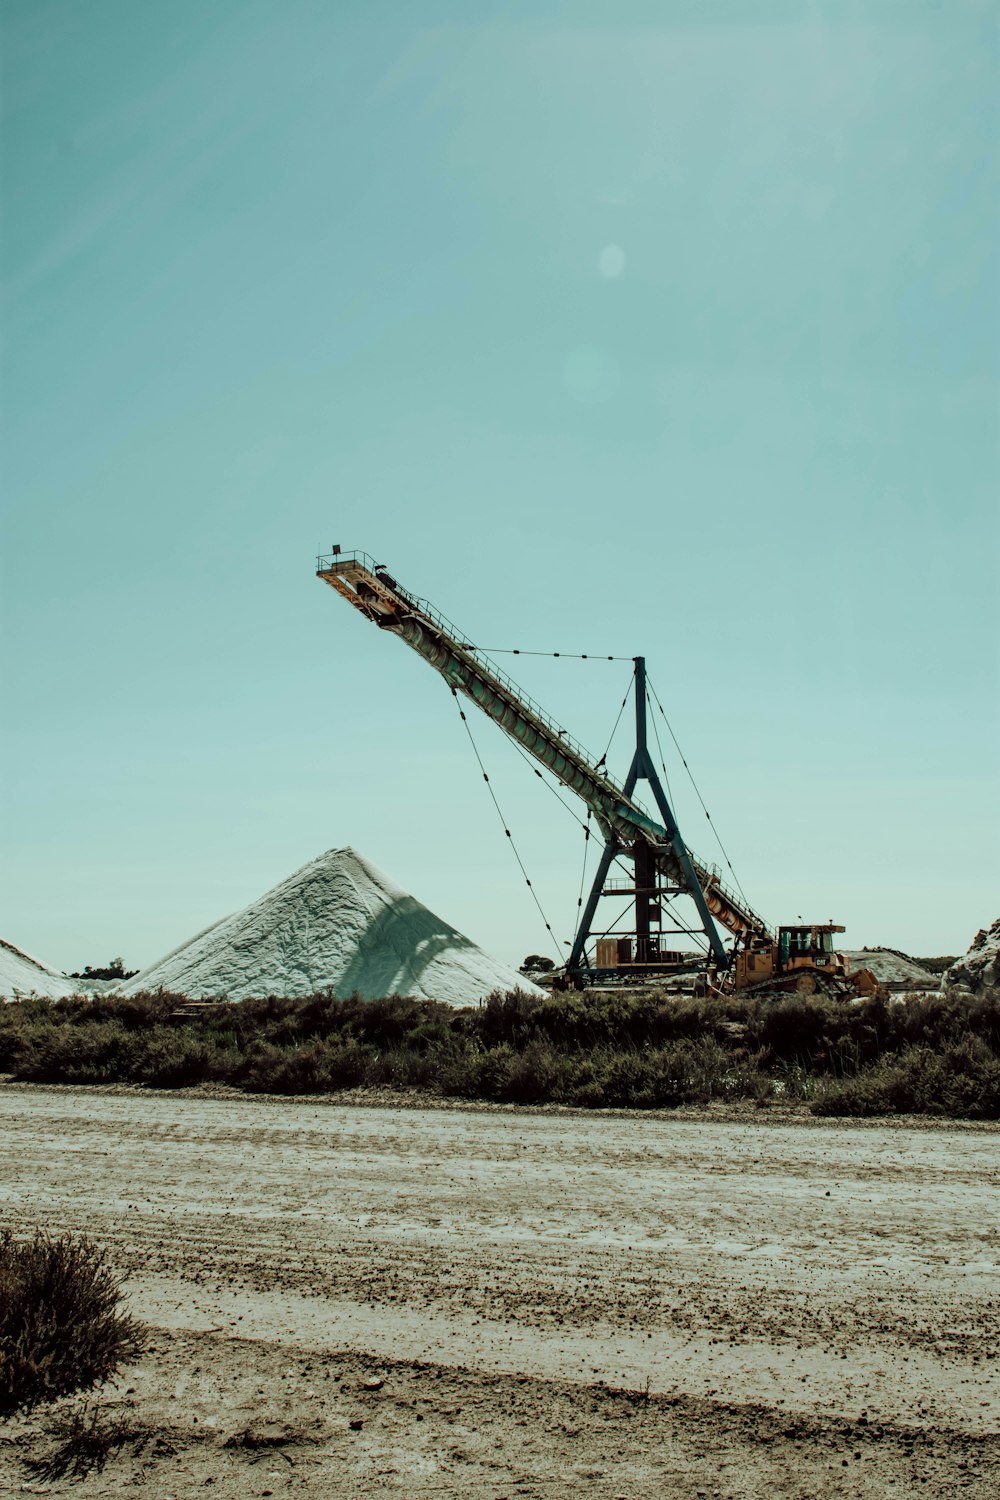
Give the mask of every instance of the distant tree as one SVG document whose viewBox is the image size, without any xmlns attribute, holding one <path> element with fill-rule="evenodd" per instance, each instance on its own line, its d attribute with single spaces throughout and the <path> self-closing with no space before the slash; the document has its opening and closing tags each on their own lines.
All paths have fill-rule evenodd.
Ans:
<svg viewBox="0 0 1000 1500">
<path fill-rule="evenodd" d="M 958 961 L 957 956 L 937 956 L 939 957 L 921 958 L 913 960 L 934 974 L 942 974 L 949 968 Z"/>
<path fill-rule="evenodd" d="M 521 972 L 550 972 L 556 967 L 553 960 L 542 955 L 530 954 L 524 960 L 521 966 Z"/>
<path fill-rule="evenodd" d="M 113 958 L 105 967 L 93 967 L 87 964 L 83 971 L 75 971 L 69 976 L 91 980 L 126 979 L 132 977 L 140 971 L 125 971 L 123 957 Z"/>
</svg>

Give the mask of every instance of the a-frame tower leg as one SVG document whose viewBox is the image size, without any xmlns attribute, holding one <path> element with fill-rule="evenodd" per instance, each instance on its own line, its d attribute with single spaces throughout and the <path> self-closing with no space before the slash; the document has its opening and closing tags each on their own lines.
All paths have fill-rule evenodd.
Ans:
<svg viewBox="0 0 1000 1500">
<path fill-rule="evenodd" d="M 647 744 L 645 659 L 638 656 L 635 660 L 635 702 L 636 748 L 624 788 L 626 795 L 631 796 L 637 781 L 642 779 L 648 782 L 670 841 L 671 849 L 681 869 L 684 889 L 694 902 L 713 958 L 720 967 L 728 964 L 728 957 L 699 883 L 689 854 L 648 750 Z M 634 873 L 636 960 L 639 965 L 649 961 L 651 954 L 650 929 L 650 896 L 657 885 L 657 870 L 654 846 L 639 837 L 631 851 Z M 624 851 L 620 843 L 608 842 L 604 848 L 586 904 L 583 908 L 567 967 L 569 974 L 574 975 L 590 967 L 586 954 L 586 944 L 590 937 L 597 908 L 608 872 L 616 856 Z"/>
<path fill-rule="evenodd" d="M 583 908 L 567 967 L 568 972 L 573 975 L 588 966 L 586 960 L 586 943 L 589 938 L 598 903 L 603 891 L 604 883 L 610 868 L 616 856 L 620 851 L 620 846 L 615 843 L 607 843 L 603 849 L 597 871 L 586 904 Z"/>
</svg>

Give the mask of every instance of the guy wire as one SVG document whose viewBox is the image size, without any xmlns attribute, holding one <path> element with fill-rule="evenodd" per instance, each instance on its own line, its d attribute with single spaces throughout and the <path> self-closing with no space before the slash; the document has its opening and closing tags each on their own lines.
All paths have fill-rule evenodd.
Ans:
<svg viewBox="0 0 1000 1500">
<path fill-rule="evenodd" d="M 720 849 L 738 890 L 744 901 L 749 905 L 749 901 L 740 883 L 737 875 L 716 827 L 707 808 L 697 784 L 655 690 L 647 677 L 647 684 L 661 716 L 664 721 L 683 764 Z"/>
<path fill-rule="evenodd" d="M 488 655 L 508 654 L 528 656 L 558 658 L 576 660 L 611 661 L 629 661 L 635 658 L 595 653 L 574 653 L 555 651 L 542 651 L 519 648 L 489 648 L 475 647 L 474 649 Z"/>
<path fill-rule="evenodd" d="M 457 690 L 452 686 L 451 692 L 456 701 L 457 706 L 476 759 L 501 823 L 523 877 L 553 945 L 558 959 L 562 958 L 561 950 L 523 863 L 492 787 L 489 776 L 486 772 L 465 713 L 458 701 Z"/>
</svg>

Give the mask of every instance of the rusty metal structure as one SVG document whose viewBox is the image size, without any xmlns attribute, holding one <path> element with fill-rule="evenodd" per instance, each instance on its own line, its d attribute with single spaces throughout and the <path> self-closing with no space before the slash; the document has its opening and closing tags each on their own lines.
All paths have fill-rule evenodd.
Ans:
<svg viewBox="0 0 1000 1500">
<path fill-rule="evenodd" d="M 722 880 L 718 869 L 697 859 L 686 845 L 647 746 L 645 659 L 635 658 L 635 753 L 622 786 L 490 659 L 432 605 L 402 587 L 386 568 L 362 552 L 335 549 L 317 558 L 316 575 L 379 628 L 399 637 L 438 671 L 453 691 L 469 700 L 588 806 L 605 844 L 566 966 L 566 977 L 576 983 L 595 978 L 643 978 L 703 969 L 714 987 L 800 986 L 802 969 L 821 976 L 812 987 L 836 988 L 835 977 L 844 975 L 844 964 L 822 933 L 843 928 L 782 928 L 776 940 L 762 918 Z M 635 921 L 631 934 L 597 937 L 593 960 L 587 950 L 600 900 L 607 895 L 631 900 Z M 705 939 L 707 954 L 680 951 L 665 941 L 664 913 L 678 896 L 691 897 L 699 924 L 674 926 L 669 931 Z M 661 821 L 652 818 L 634 798 L 640 780 L 648 784 Z M 612 865 L 625 858 L 631 873 L 625 881 L 608 881 Z M 717 923 L 732 936 L 732 951 L 726 949 Z M 812 934 L 816 941 L 786 937 L 791 932 Z M 793 945 L 797 962 L 793 976 L 790 957 Z"/>
</svg>

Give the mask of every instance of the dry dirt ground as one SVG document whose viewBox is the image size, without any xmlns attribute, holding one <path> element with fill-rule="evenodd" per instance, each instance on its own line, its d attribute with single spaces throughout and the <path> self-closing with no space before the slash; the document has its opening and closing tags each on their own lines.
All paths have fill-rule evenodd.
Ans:
<svg viewBox="0 0 1000 1500">
<path fill-rule="evenodd" d="M 820 1497 L 991 1497 L 1000 1495 L 999 1132 L 989 1128 L 669 1117 L 546 1110 L 390 1108 L 355 1103 L 7 1086 L 1 1089 L 0 1223 L 85 1232 L 103 1242 L 126 1274 L 131 1309 L 151 1327 L 148 1351 L 100 1399 L 128 1440 L 83 1480 L 46 1478 L 28 1465 L 54 1451 L 53 1410 L 0 1427 L 0 1492 L 171 1497 L 497 1497 L 745 1500 Z"/>
</svg>

